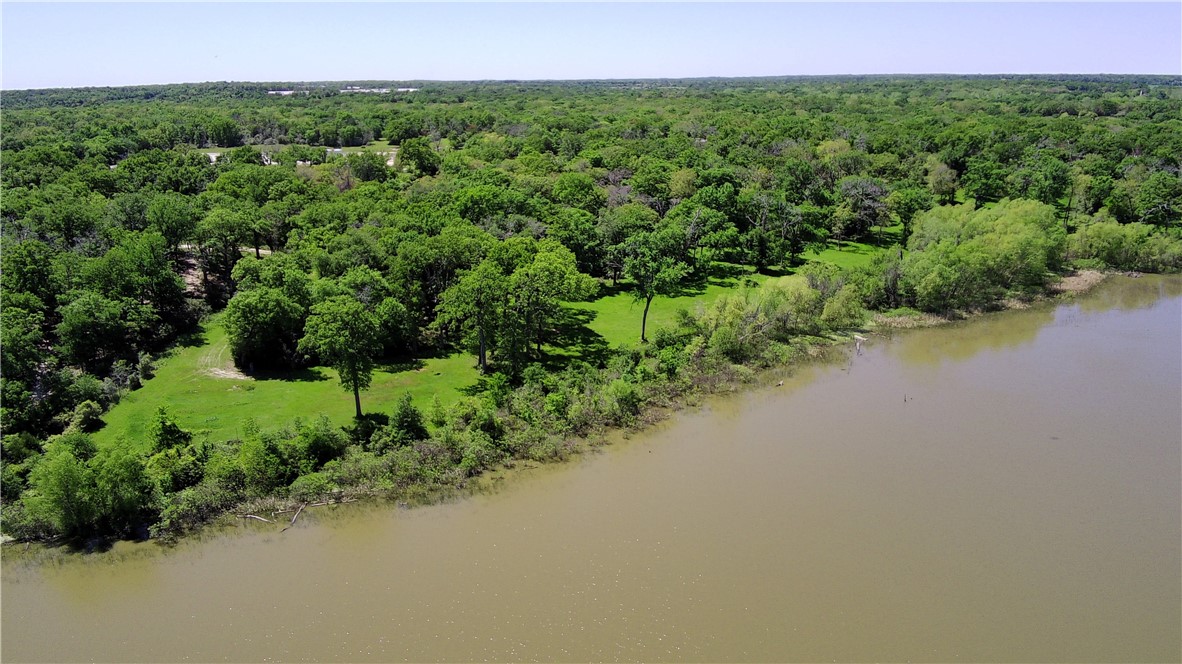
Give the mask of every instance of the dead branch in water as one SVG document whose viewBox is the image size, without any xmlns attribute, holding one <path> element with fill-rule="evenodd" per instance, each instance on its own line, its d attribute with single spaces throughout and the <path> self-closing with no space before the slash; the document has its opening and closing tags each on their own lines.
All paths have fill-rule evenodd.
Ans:
<svg viewBox="0 0 1182 664">
<path fill-rule="evenodd" d="M 275 523 L 270 520 L 256 515 L 250 514 L 245 514 L 243 515 L 237 515 L 238 517 L 243 519 L 250 518 L 258 520 L 269 523 Z"/>
<path fill-rule="evenodd" d="M 281 532 L 283 532 L 292 527 L 302 512 L 309 504 L 305 503 L 296 511 L 290 522 L 288 526 L 284 528 Z"/>
<path fill-rule="evenodd" d="M 274 515 L 285 514 L 304 509 L 305 507 L 309 508 L 329 505 L 346 504 L 356 502 L 358 501 L 355 499 L 344 499 L 340 500 L 335 500 L 313 503 L 307 503 L 303 505 L 297 510 L 289 509 L 275 511 L 271 513 Z"/>
</svg>

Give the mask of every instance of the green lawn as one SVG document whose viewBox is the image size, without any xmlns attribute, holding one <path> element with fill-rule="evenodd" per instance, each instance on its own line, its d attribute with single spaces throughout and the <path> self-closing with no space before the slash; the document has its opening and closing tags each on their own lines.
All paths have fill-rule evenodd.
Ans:
<svg viewBox="0 0 1182 664">
<path fill-rule="evenodd" d="M 205 324 L 199 344 L 178 348 L 172 355 L 160 361 L 155 376 L 140 389 L 129 393 L 103 417 L 108 424 L 94 435 L 98 444 L 110 444 L 123 437 L 133 446 L 145 445 L 147 428 L 160 404 L 165 406 L 181 427 L 191 431 L 198 437 L 220 440 L 240 436 L 244 420 L 253 417 L 263 430 L 275 429 L 298 417 L 311 418 L 323 413 L 336 423 L 345 424 L 353 417 L 353 395 L 341 388 L 334 370 L 319 367 L 274 378 L 250 378 L 237 373 L 229 356 L 226 335 L 217 316 Z M 406 367 L 386 367 L 375 372 L 370 389 L 361 393 L 362 407 L 367 412 L 389 412 L 403 393 L 410 392 L 419 408 L 427 409 L 436 393 L 446 405 L 458 399 L 461 389 L 475 384 L 479 376 L 471 356 L 459 354 L 443 358 L 428 358 Z"/>
<path fill-rule="evenodd" d="M 398 146 L 392 146 L 387 140 L 373 141 L 364 146 L 346 147 L 341 149 L 343 153 L 352 153 L 369 151 L 388 152 L 397 151 Z"/>
<path fill-rule="evenodd" d="M 644 304 L 643 300 L 637 301 L 629 289 L 629 282 L 622 282 L 618 288 L 604 287 L 607 294 L 592 302 L 573 303 L 567 306 L 572 310 L 586 312 L 582 315 L 588 328 L 601 337 L 608 346 L 634 345 L 639 342 Z M 647 329 L 650 334 L 659 327 L 675 323 L 677 312 L 682 309 L 693 311 L 697 306 L 711 302 L 723 294 L 734 290 L 744 285 L 760 285 L 768 280 L 769 276 L 755 273 L 744 268 L 732 275 L 711 277 L 706 284 L 688 288 L 674 297 L 659 296 L 653 300 L 648 317 Z"/>
<path fill-rule="evenodd" d="M 890 227 L 875 227 L 872 234 L 874 239 L 869 243 L 846 241 L 831 243 L 823 251 L 808 251 L 803 254 L 804 260 L 833 264 L 843 268 L 858 267 L 869 264 L 873 257 L 885 248 L 901 242 L 902 234 L 902 225 L 898 224 Z"/>
<path fill-rule="evenodd" d="M 144 446 L 148 426 L 159 406 L 164 404 L 180 426 L 212 441 L 241 436 L 243 421 L 253 417 L 263 430 L 275 429 L 297 418 L 311 418 L 323 413 L 336 423 L 345 424 L 353 417 L 353 396 L 340 387 L 335 370 L 319 367 L 281 375 L 248 377 L 236 371 L 229 354 L 227 338 L 218 315 L 206 322 L 192 345 L 181 346 L 158 363 L 157 374 L 140 389 L 129 393 L 103 417 L 107 425 L 94 435 L 100 446 L 124 439 L 133 446 Z M 636 301 L 624 282 L 617 287 L 605 286 L 605 295 L 592 302 L 571 303 L 565 307 L 566 318 L 557 322 L 558 333 L 546 350 L 550 362 L 560 364 L 572 356 L 592 360 L 612 347 L 638 344 L 644 303 Z M 419 409 L 428 410 L 435 395 L 447 406 L 480 381 L 474 357 L 465 352 L 446 357 L 420 359 L 402 366 L 385 366 L 376 371 L 370 388 L 360 395 L 365 412 L 390 412 L 401 395 L 409 391 Z M 742 266 L 719 264 L 705 282 L 686 287 L 675 297 L 656 297 L 648 314 L 648 333 L 675 322 L 678 309 L 692 310 L 742 286 L 801 279 L 800 275 L 767 276 Z M 847 266 L 867 263 L 878 249 L 867 244 L 844 243 L 805 258 Z"/>
</svg>

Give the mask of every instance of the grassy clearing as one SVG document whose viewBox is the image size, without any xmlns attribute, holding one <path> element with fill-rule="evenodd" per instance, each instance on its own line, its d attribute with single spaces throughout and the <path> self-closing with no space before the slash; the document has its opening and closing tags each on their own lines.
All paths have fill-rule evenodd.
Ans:
<svg viewBox="0 0 1182 664">
<path fill-rule="evenodd" d="M 369 151 L 386 152 L 396 152 L 399 146 L 391 145 L 387 140 L 378 140 L 368 143 L 367 145 L 341 148 L 342 152 L 347 153 L 357 153 Z"/>
<path fill-rule="evenodd" d="M 312 418 L 324 413 L 336 424 L 347 424 L 353 416 L 352 395 L 341 388 L 335 370 L 321 366 L 274 376 L 244 376 L 232 365 L 225 330 L 216 316 L 205 323 L 190 345 L 181 346 L 160 362 L 154 378 L 126 396 L 103 417 L 107 425 L 94 435 L 99 445 L 110 445 L 121 439 L 138 448 L 146 444 L 147 430 L 159 405 L 165 405 L 181 427 L 212 441 L 240 436 L 243 422 L 252 417 L 265 430 L 277 428 L 297 418 Z M 576 357 L 592 361 L 612 347 L 638 344 L 644 303 L 635 300 L 626 282 L 616 287 L 605 287 L 605 295 L 592 302 L 570 303 L 546 352 L 555 365 Z M 361 395 L 365 412 L 390 412 L 403 393 L 409 392 L 419 408 L 427 410 L 436 394 L 444 405 L 452 404 L 480 381 L 474 358 L 465 352 L 446 357 L 420 359 L 375 370 L 371 387 Z M 803 279 L 798 274 L 761 275 L 744 266 L 718 264 L 707 280 L 688 286 L 675 296 L 654 299 L 648 317 L 648 332 L 673 324 L 680 309 L 693 310 L 741 287 Z M 868 263 L 879 249 L 873 245 L 845 242 L 805 258 L 846 267 Z"/>
<path fill-rule="evenodd" d="M 128 394 L 103 417 L 107 424 L 94 435 L 99 445 L 110 445 L 121 439 L 138 448 L 146 445 L 147 429 L 158 407 L 164 404 L 180 426 L 212 441 L 240 436 L 243 421 L 253 417 L 264 430 L 275 429 L 299 417 L 312 418 L 324 413 L 336 424 L 346 424 L 353 416 L 352 394 L 341 389 L 335 370 L 319 367 L 272 377 L 246 377 L 237 372 L 229 356 L 227 337 L 218 317 L 206 322 L 195 344 L 178 348 L 171 356 L 161 361 L 155 376 L 140 389 Z M 400 395 L 409 391 L 420 408 L 428 408 L 436 393 L 446 406 L 459 398 L 462 389 L 476 384 L 478 376 L 472 357 L 459 354 L 443 358 L 429 358 L 398 366 L 387 366 L 375 372 L 370 389 L 362 393 L 362 407 L 368 412 L 390 412 Z"/>
<path fill-rule="evenodd" d="M 621 282 L 617 288 L 605 287 L 605 295 L 592 302 L 569 304 L 569 308 L 582 314 L 586 327 L 601 338 L 609 346 L 636 345 L 639 341 L 644 302 L 636 300 L 632 293 L 628 282 Z M 744 285 L 755 286 L 760 285 L 773 278 L 767 275 L 755 273 L 748 268 L 729 266 L 725 273 L 712 276 L 702 284 L 685 288 L 675 297 L 658 297 L 653 300 L 648 317 L 648 329 L 650 333 L 659 327 L 671 325 L 675 322 L 678 311 L 683 309 L 692 310 Z"/>
<path fill-rule="evenodd" d="M 885 248 L 902 242 L 902 225 L 898 224 L 890 227 L 876 227 L 872 233 L 873 237 L 870 242 L 862 242 L 842 241 L 829 244 L 823 251 L 808 251 L 803 254 L 803 258 L 807 261 L 827 263 L 833 264 L 844 269 L 863 266 L 869 264 L 872 259 Z"/>
</svg>

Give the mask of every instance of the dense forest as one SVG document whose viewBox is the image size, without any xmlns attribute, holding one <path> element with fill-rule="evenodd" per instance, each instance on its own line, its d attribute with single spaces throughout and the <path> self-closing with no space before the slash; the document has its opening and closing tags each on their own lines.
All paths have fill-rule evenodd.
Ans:
<svg viewBox="0 0 1182 664">
<path fill-rule="evenodd" d="M 234 83 L 4 92 L 0 119 L 2 523 L 5 533 L 25 539 L 175 534 L 250 501 L 312 501 L 359 492 L 420 497 L 512 460 L 562 458 L 577 437 L 636 422 L 646 410 L 792 360 L 821 339 L 866 326 L 872 313 L 971 312 L 1046 293 L 1059 274 L 1081 268 L 1171 272 L 1182 268 L 1182 81 L 1165 77 L 848 77 L 552 82 Z M 245 376 L 286 375 L 331 366 L 356 416 L 343 428 L 312 412 L 294 423 L 251 419 L 232 440 L 193 435 L 161 405 L 144 439 L 96 443 L 105 415 L 214 318 L 224 327 L 234 364 Z M 482 378 L 455 399 L 416 404 L 408 395 L 390 412 L 365 412 L 363 396 L 378 366 L 465 352 Z M 591 347 L 568 304 L 628 292 L 637 303 L 633 344 Z M 729 275 L 733 291 L 654 329 L 647 318 L 653 301 Z M 818 258 L 831 247 L 864 247 L 866 260 L 844 265 Z"/>
</svg>

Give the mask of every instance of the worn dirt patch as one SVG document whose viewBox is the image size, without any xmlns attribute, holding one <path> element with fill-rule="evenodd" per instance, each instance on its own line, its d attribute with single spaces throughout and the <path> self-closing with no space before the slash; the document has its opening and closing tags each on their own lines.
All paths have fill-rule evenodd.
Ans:
<svg viewBox="0 0 1182 664">
<path fill-rule="evenodd" d="M 240 371 L 236 369 L 216 368 L 210 368 L 206 370 L 207 374 L 217 378 L 245 380 L 249 378 Z"/>
<path fill-rule="evenodd" d="M 1056 284 L 1052 286 L 1052 291 L 1063 293 L 1081 293 L 1089 290 L 1101 282 L 1106 278 L 1105 274 L 1096 270 L 1079 270 L 1065 276 Z"/>
<path fill-rule="evenodd" d="M 224 341 L 212 345 L 199 357 L 199 368 L 201 372 L 216 378 L 242 380 L 248 380 L 247 376 L 235 367 L 229 355 L 228 342 Z"/>
</svg>

